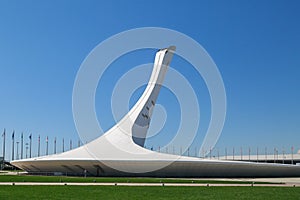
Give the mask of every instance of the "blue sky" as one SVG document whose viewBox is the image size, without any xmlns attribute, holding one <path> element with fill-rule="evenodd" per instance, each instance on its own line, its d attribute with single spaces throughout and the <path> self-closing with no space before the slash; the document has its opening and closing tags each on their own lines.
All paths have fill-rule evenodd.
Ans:
<svg viewBox="0 0 300 200">
<path fill-rule="evenodd" d="M 102 41 L 115 34 L 129 29 L 149 26 L 170 28 L 181 32 L 193 38 L 205 48 L 217 65 L 223 78 L 227 95 L 227 116 L 224 128 L 217 145 L 220 149 L 236 147 L 253 148 L 267 146 L 270 151 L 275 147 L 288 151 L 291 146 L 300 149 L 300 95 L 299 91 L 300 81 L 300 50 L 299 1 L 192 1 L 188 2 L 164 1 L 63 1 L 0 1 L 0 89 L 1 93 L 0 104 L 0 129 L 7 129 L 7 157 L 10 157 L 11 132 L 14 128 L 18 139 L 22 131 L 27 137 L 33 133 L 33 155 L 36 154 L 37 135 L 40 134 L 42 139 L 42 153 L 45 152 L 45 139 L 48 135 L 51 148 L 54 137 L 77 142 L 78 138 L 72 115 L 72 90 L 76 74 L 82 62 L 91 50 Z M 105 99 L 105 92 L 111 92 L 110 78 L 121 75 L 135 65 L 151 61 L 154 57 L 154 51 L 147 50 L 130 54 L 115 62 L 99 87 L 96 97 L 97 101 L 97 115 L 101 124 L 108 129 L 114 123 L 109 107 L 110 99 Z M 189 79 L 202 103 L 203 111 L 202 115 L 204 124 L 200 126 L 205 130 L 210 116 L 208 95 L 201 77 L 195 77 L 192 69 L 182 67 L 179 71 Z M 172 131 L 172 125 L 176 124 L 176 120 L 167 121 L 163 134 L 146 141 L 148 146 L 163 145 L 162 138 L 169 138 Z M 166 88 L 161 94 L 157 102 L 164 104 L 170 96 Z M 203 137 L 200 132 L 193 144 L 192 148 L 200 146 Z M 142 88 L 132 98 L 133 103 L 142 92 Z M 174 58 L 173 62 L 183 65 L 179 58 Z M 62 145 L 58 141 L 58 149 Z M 123 68 L 118 67 L 119 63 Z"/>
</svg>

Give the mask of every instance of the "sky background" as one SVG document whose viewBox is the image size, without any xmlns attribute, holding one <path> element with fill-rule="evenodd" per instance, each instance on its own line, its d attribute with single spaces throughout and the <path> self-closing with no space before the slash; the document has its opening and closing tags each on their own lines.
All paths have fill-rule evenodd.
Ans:
<svg viewBox="0 0 300 200">
<path fill-rule="evenodd" d="M 223 152 L 225 147 L 229 148 L 266 148 L 272 153 L 274 147 L 288 152 L 293 145 L 296 149 L 300 149 L 300 77 L 300 2 L 295 0 L 285 1 L 180 1 L 70 1 L 26 1 L 0 0 L 0 130 L 6 129 L 7 144 L 6 157 L 11 159 L 11 131 L 16 130 L 15 138 L 18 142 L 23 131 L 26 143 L 31 132 L 33 136 L 33 156 L 37 155 L 37 137 L 41 136 L 41 154 L 45 153 L 45 139 L 49 136 L 49 153 L 53 152 L 53 138 L 58 137 L 58 151 L 61 151 L 61 139 L 65 138 L 67 150 L 69 146 L 69 140 L 72 139 L 75 147 L 79 138 L 73 121 L 72 110 L 72 91 L 77 72 L 81 64 L 90 51 L 102 41 L 115 34 L 129 29 L 149 26 L 169 28 L 183 33 L 191 37 L 203 46 L 213 59 L 218 67 L 223 79 L 227 96 L 227 116 L 222 134 L 216 146 Z M 110 95 L 115 81 L 134 66 L 153 61 L 155 50 L 145 50 L 130 53 L 122 57 L 112 64 L 99 84 L 96 96 L 97 115 L 101 125 L 108 130 L 114 123 L 110 107 Z M 199 99 L 201 110 L 201 122 L 199 132 L 193 143 L 191 148 L 199 148 L 210 118 L 210 108 L 209 95 L 202 79 L 193 70 L 187 63 L 179 58 L 175 57 L 171 64 L 190 81 Z M 179 121 L 176 99 L 167 89 L 162 90 L 157 102 L 167 107 L 168 115 L 166 125 L 159 134 L 146 141 L 147 146 L 157 148 L 170 139 Z M 130 107 L 138 99 L 144 88 L 139 88 L 132 97 Z M 166 103 L 174 98 L 172 106 Z"/>
</svg>

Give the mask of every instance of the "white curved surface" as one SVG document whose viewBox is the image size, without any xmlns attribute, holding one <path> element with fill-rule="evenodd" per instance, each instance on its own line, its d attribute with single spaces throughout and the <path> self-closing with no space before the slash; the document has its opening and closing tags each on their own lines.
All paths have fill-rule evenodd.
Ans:
<svg viewBox="0 0 300 200">
<path fill-rule="evenodd" d="M 156 54 L 153 71 L 148 84 L 142 96 L 127 114 L 113 127 L 100 137 L 89 143 L 78 148 L 63 153 L 52 155 L 28 159 L 17 160 L 10 162 L 14 165 L 29 172 L 56 172 L 76 174 L 82 174 L 85 169 L 90 175 L 99 176 L 153 176 L 176 177 L 246 177 L 285 176 L 300 176 L 300 166 L 232 161 L 212 160 L 208 160 L 199 158 L 173 155 L 155 152 L 143 148 L 146 136 L 155 104 L 157 98 L 167 70 L 175 49 L 174 45 L 168 48 L 159 50 Z"/>
</svg>

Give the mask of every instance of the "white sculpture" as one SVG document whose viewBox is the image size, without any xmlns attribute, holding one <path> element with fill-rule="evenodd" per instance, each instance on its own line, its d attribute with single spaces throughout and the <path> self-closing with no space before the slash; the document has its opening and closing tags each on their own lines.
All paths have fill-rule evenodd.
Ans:
<svg viewBox="0 0 300 200">
<path fill-rule="evenodd" d="M 156 152 L 143 148 L 155 104 L 168 67 L 176 47 L 172 46 L 168 48 L 159 50 L 156 54 L 154 65 L 151 77 L 147 86 L 143 94 L 127 115 L 126 115 L 114 126 L 100 137 L 78 148 L 63 153 L 52 155 L 12 161 L 12 164 L 29 172 L 45 172 L 52 173 L 85 174 L 96 176 L 152 176 L 175 177 L 232 177 L 287 176 L 300 176 L 300 166 L 265 163 L 259 163 L 235 161 L 214 160 L 167 154 Z"/>
</svg>

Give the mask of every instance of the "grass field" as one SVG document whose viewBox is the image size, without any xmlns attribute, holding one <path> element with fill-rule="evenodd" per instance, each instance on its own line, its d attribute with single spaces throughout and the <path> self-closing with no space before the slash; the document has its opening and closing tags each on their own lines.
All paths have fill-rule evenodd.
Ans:
<svg viewBox="0 0 300 200">
<path fill-rule="evenodd" d="M 236 184 L 234 183 L 243 184 L 250 184 L 253 182 L 245 181 L 233 181 L 211 180 L 200 180 L 184 179 L 150 178 L 127 178 L 121 177 L 123 178 L 109 177 L 78 177 L 56 176 L 40 176 L 20 175 L 0 175 L 0 182 L 54 182 L 75 183 L 75 182 L 82 183 L 90 183 L 94 182 L 99 183 L 151 183 L 208 183 L 213 184 L 211 183 L 224 184 Z M 255 184 L 269 184 L 271 183 L 265 182 L 256 182 Z"/>
<path fill-rule="evenodd" d="M 121 186 L 0 186 L 0 199 L 123 199 L 153 199 L 157 200 L 162 199 L 273 199 L 300 199 L 300 187 L 175 187 L 171 186 L 167 187 L 147 187 L 139 186 L 135 187 Z"/>
</svg>

